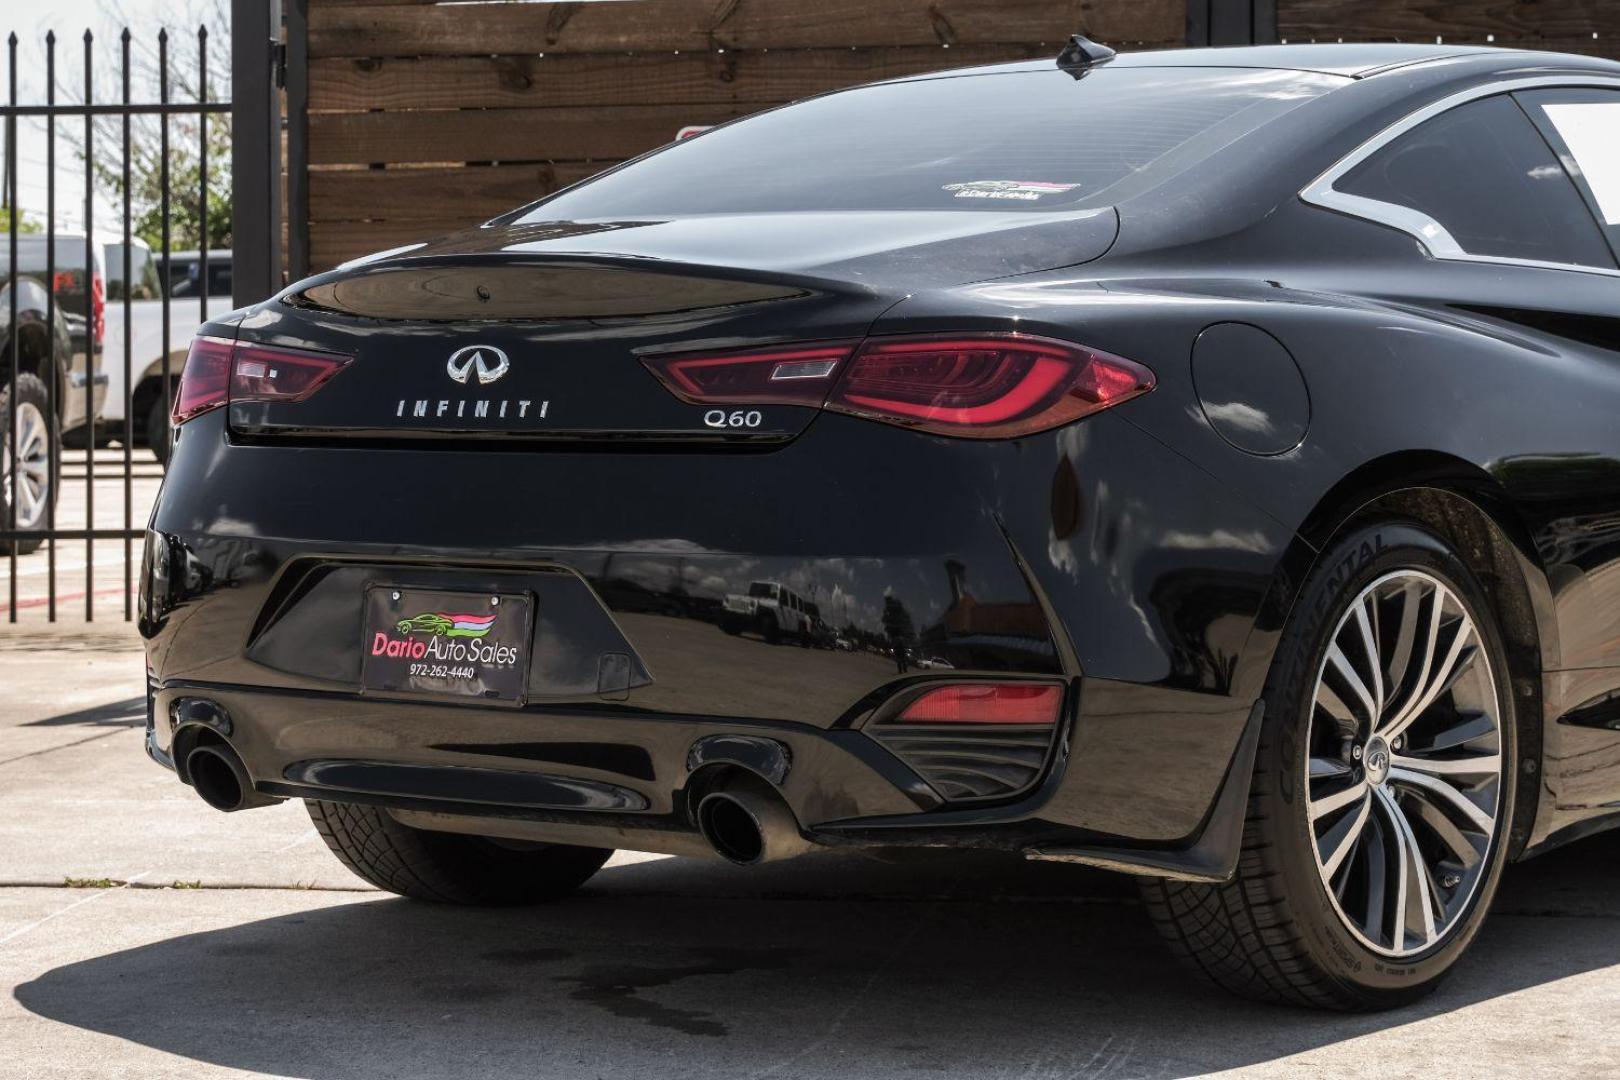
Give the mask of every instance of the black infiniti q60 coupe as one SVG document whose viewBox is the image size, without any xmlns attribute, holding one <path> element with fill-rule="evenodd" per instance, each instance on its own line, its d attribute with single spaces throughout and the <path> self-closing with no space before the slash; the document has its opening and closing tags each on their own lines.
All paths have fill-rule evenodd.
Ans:
<svg viewBox="0 0 1620 1080">
<path fill-rule="evenodd" d="M 1331 45 L 1120 55 L 1077 37 L 1058 59 L 916 77 L 830 94 L 709 130 L 462 234 L 358 260 L 204 327 L 183 370 L 174 458 L 149 530 L 141 608 L 149 671 L 148 753 L 224 811 L 301 798 L 336 855 L 369 882 L 408 896 L 459 903 L 523 903 L 579 887 L 618 847 L 757 863 L 825 848 L 988 847 L 1133 873 L 1172 948 L 1218 984 L 1251 995 L 1345 1009 L 1399 1005 L 1432 988 L 1476 936 L 1505 864 L 1620 821 L 1620 65 L 1570 56 L 1465 48 Z"/>
</svg>

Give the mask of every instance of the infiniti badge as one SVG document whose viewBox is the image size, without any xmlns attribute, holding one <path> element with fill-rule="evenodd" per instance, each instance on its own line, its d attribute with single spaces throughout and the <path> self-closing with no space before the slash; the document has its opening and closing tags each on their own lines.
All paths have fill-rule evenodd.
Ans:
<svg viewBox="0 0 1620 1080">
<path fill-rule="evenodd" d="M 475 368 L 479 384 L 488 384 L 497 381 L 508 371 L 510 364 L 507 356 L 501 349 L 485 345 L 471 345 L 458 350 L 451 355 L 447 364 L 447 372 L 452 379 L 459 383 L 467 383 Z"/>
</svg>

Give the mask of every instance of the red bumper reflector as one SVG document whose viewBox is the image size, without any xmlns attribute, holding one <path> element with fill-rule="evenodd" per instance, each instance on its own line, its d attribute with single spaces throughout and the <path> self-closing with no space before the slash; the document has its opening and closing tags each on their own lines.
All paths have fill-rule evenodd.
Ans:
<svg viewBox="0 0 1620 1080">
<path fill-rule="evenodd" d="M 982 684 L 948 684 L 929 690 L 909 703 L 890 723 L 949 724 L 1010 724 L 1051 726 L 1057 722 L 1064 692 L 1060 686 L 1020 683 Z"/>
<path fill-rule="evenodd" d="M 299 402 L 309 398 L 351 361 L 352 357 L 311 351 L 266 346 L 201 336 L 193 340 L 174 401 L 171 418 L 175 426 L 229 402 Z"/>
<path fill-rule="evenodd" d="M 1068 342 L 1019 334 L 876 336 L 856 345 L 832 343 L 777 347 L 732 353 L 645 357 L 644 364 L 679 398 L 693 404 L 757 405 L 792 404 L 821 408 L 949 436 L 984 439 L 1017 437 L 1056 428 L 1150 391 L 1156 383 L 1152 372 L 1136 362 Z"/>
</svg>

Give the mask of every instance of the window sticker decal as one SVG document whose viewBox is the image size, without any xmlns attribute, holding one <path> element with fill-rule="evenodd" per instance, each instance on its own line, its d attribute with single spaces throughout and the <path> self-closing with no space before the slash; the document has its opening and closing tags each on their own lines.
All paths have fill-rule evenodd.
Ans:
<svg viewBox="0 0 1620 1080">
<path fill-rule="evenodd" d="M 1620 103 L 1587 102 L 1551 104 L 1542 107 L 1569 149 L 1597 200 L 1599 210 L 1607 225 L 1620 224 Z"/>
<path fill-rule="evenodd" d="M 1022 201 L 1036 201 L 1045 196 L 1067 192 L 1079 187 L 1077 183 L 1030 182 L 999 180 L 979 180 L 944 185 L 943 190 L 952 193 L 957 199 L 996 199 Z"/>
</svg>

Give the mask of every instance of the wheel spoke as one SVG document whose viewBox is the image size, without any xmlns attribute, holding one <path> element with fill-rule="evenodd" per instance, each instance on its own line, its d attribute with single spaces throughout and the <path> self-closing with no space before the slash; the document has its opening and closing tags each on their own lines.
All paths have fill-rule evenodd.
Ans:
<svg viewBox="0 0 1620 1080">
<path fill-rule="evenodd" d="M 1348 685 L 1351 691 L 1361 704 L 1369 725 L 1376 725 L 1379 715 L 1373 695 L 1338 645 L 1335 643 L 1329 646 L 1328 655 L 1329 661 Z"/>
<path fill-rule="evenodd" d="M 1414 688 L 1414 696 L 1383 731 L 1386 737 L 1392 740 L 1404 733 L 1414 720 L 1445 692 L 1473 659 L 1473 650 L 1469 650 L 1465 659 L 1464 653 L 1473 634 L 1472 624 L 1464 617 L 1459 624 L 1444 658 L 1428 672 L 1428 685 L 1420 693 Z"/>
<path fill-rule="evenodd" d="M 1365 793 L 1367 786 L 1364 781 L 1358 781 L 1339 791 L 1319 799 L 1313 799 L 1309 805 L 1309 819 L 1314 821 L 1350 806 Z"/>
<path fill-rule="evenodd" d="M 1493 753 L 1460 758 L 1444 759 L 1395 755 L 1391 759 L 1392 768 L 1414 771 L 1438 777 L 1451 776 L 1488 776 L 1500 773 L 1500 757 Z"/>
<path fill-rule="evenodd" d="M 1318 839 L 1318 845 L 1323 854 L 1323 871 L 1329 880 L 1333 879 L 1350 853 L 1358 846 L 1369 815 L 1372 798 L 1364 789 L 1358 807 L 1353 814 L 1346 815 Z"/>
<path fill-rule="evenodd" d="M 1352 771 L 1350 766 L 1336 759 L 1312 756 L 1309 761 L 1308 766 L 1309 777 L 1313 780 L 1328 778 L 1341 778 L 1349 775 Z"/>
<path fill-rule="evenodd" d="M 1418 672 L 1400 706 L 1390 712 L 1396 720 L 1404 715 L 1411 704 L 1420 698 L 1428 682 L 1430 669 L 1434 661 L 1443 616 L 1444 602 L 1448 593 L 1437 583 L 1430 591 L 1429 617 L 1422 625 L 1423 635 L 1422 640 L 1414 643 L 1419 660 Z"/>
<path fill-rule="evenodd" d="M 1370 815 L 1366 830 L 1369 836 L 1363 847 L 1365 862 L 1366 895 L 1362 925 L 1364 932 L 1371 941 L 1380 942 L 1384 936 L 1389 872 L 1387 860 L 1388 838 L 1379 814 Z"/>
<path fill-rule="evenodd" d="M 1492 717 L 1484 713 L 1473 712 L 1464 714 L 1458 723 L 1431 738 L 1423 752 L 1432 753 L 1453 749 L 1495 733 L 1496 725 Z"/>
<path fill-rule="evenodd" d="M 1383 789 L 1378 789 L 1378 797 L 1382 800 L 1395 832 L 1401 869 L 1402 897 L 1404 904 L 1399 916 L 1404 928 L 1421 935 L 1421 944 L 1426 945 L 1433 941 L 1436 935 L 1434 883 L 1406 816 L 1393 796 Z M 1404 947 L 1404 940 L 1397 940 L 1398 947 Z"/>
<path fill-rule="evenodd" d="M 1395 849 L 1395 876 L 1396 882 L 1395 901 L 1393 910 L 1394 922 L 1390 941 L 1395 949 L 1404 950 L 1406 934 L 1409 882 L 1409 867 L 1400 826 L 1397 820 L 1399 814 L 1387 792 L 1377 788 L 1376 797 L 1381 811 L 1388 825 L 1391 842 Z"/>
<path fill-rule="evenodd" d="M 1398 693 L 1406 677 L 1412 657 L 1423 593 L 1421 583 L 1414 580 L 1405 583 L 1401 590 L 1401 612 L 1399 626 L 1389 659 L 1386 699 L 1393 700 Z"/>
<path fill-rule="evenodd" d="M 1361 646 L 1366 659 L 1368 672 L 1371 677 L 1372 716 L 1374 725 L 1383 714 L 1385 695 L 1377 637 L 1368 613 L 1368 608 L 1375 594 L 1369 593 L 1366 599 L 1356 604 L 1354 610 L 1355 619 L 1360 635 Z"/>
<path fill-rule="evenodd" d="M 1391 783 L 1405 785 L 1416 790 L 1419 795 L 1431 795 L 1437 797 L 1432 800 L 1442 809 L 1449 807 L 1457 811 L 1480 832 L 1490 835 L 1494 829 L 1494 819 L 1452 784 L 1438 777 L 1397 767 L 1391 767 L 1389 777 Z"/>
<path fill-rule="evenodd" d="M 1353 737 L 1359 733 L 1359 723 L 1351 709 L 1325 680 L 1320 680 L 1316 689 L 1315 703 L 1329 714 L 1345 737 Z"/>
<path fill-rule="evenodd" d="M 1412 809 L 1419 821 L 1454 854 L 1464 870 L 1471 870 L 1480 860 L 1481 852 L 1456 825 L 1451 818 L 1426 799 L 1414 798 Z"/>
</svg>

